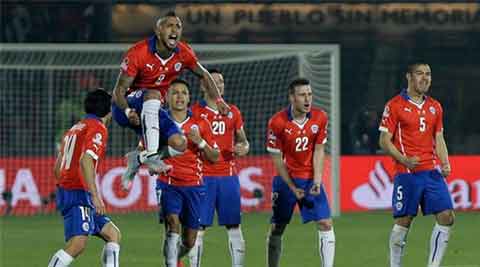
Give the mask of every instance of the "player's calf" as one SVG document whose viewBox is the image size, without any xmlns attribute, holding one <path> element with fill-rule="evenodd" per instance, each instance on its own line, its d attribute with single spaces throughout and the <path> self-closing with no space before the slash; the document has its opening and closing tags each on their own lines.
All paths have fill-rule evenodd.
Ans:
<svg viewBox="0 0 480 267">
<path fill-rule="evenodd" d="M 76 257 L 82 253 L 86 246 L 87 241 L 89 236 L 73 236 L 67 243 L 64 249 L 58 250 L 52 257 L 47 267 L 65 267 L 70 265 Z"/>
<path fill-rule="evenodd" d="M 329 217 L 328 219 L 324 219 L 317 221 L 318 230 L 319 244 L 319 251 L 323 264 L 323 266 L 328 267 L 333 267 L 334 262 L 335 248 L 335 236 L 333 228 L 333 222 Z"/>
<path fill-rule="evenodd" d="M 284 231 L 286 227 L 286 224 L 272 224 L 270 232 L 268 237 L 267 238 L 267 266 L 270 267 L 278 267 L 282 249 L 282 236 Z"/>
</svg>

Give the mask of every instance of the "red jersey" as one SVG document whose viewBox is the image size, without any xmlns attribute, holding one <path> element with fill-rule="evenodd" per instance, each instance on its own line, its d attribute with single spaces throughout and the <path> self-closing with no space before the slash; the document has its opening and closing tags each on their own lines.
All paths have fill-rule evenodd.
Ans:
<svg viewBox="0 0 480 267">
<path fill-rule="evenodd" d="M 196 144 L 195 144 L 188 139 L 187 148 L 183 154 L 178 156 L 172 157 L 165 160 L 165 163 L 173 166 L 172 170 L 168 173 L 168 176 L 163 175 L 159 175 L 159 179 L 169 184 L 177 186 L 194 186 L 203 184 L 203 169 L 204 159 L 200 150 Z M 176 123 L 179 128 L 182 129 L 183 133 L 187 136 L 192 127 L 198 126 L 201 137 L 212 147 L 217 147 L 211 130 L 211 126 L 207 120 L 199 118 L 192 117 L 188 115 L 185 121 L 181 123 Z"/>
<path fill-rule="evenodd" d="M 87 115 L 87 117 L 76 124 L 69 130 L 64 135 L 61 146 L 62 156 L 60 168 L 60 178 L 58 182 L 58 185 L 66 189 L 82 189 L 88 191 L 88 186 L 85 181 L 81 171 L 80 160 L 81 156 L 85 153 L 89 154 L 94 159 L 95 169 L 97 167 L 99 160 L 104 158 L 106 147 L 108 140 L 108 134 L 105 126 L 95 115 Z"/>
<path fill-rule="evenodd" d="M 208 106 L 205 101 L 198 102 L 192 106 L 192 113 L 196 116 L 208 120 L 212 127 L 212 131 L 215 141 L 219 147 L 220 151 L 220 155 L 217 162 L 213 163 L 206 161 L 204 165 L 204 176 L 231 176 L 236 174 L 234 155 L 234 150 L 236 131 L 239 130 L 243 127 L 243 119 L 240 110 L 234 105 L 229 104 L 231 110 L 227 115 L 223 115 Z"/>
<path fill-rule="evenodd" d="M 279 112 L 272 116 L 268 123 L 267 151 L 274 153 L 281 152 L 289 174 L 291 178 L 313 179 L 313 155 L 316 144 L 325 144 L 327 141 L 327 132 L 328 116 L 324 111 L 318 108 L 314 108 L 308 113 L 304 122 L 300 123 L 294 120 L 291 111 L 290 107 Z"/>
<path fill-rule="evenodd" d="M 415 169 L 410 170 L 395 160 L 395 164 L 397 173 L 404 173 L 421 171 L 434 169 L 437 164 L 436 162 L 437 158 L 435 150 L 435 138 L 437 133 L 443 131 L 443 124 L 442 120 L 443 112 L 441 105 L 439 102 L 430 97 L 426 97 L 422 103 L 418 104 L 412 101 L 404 90 L 398 95 L 393 98 L 386 104 L 379 130 L 393 134 L 392 140 L 395 147 L 404 155 L 408 157 L 419 156 L 419 164 Z"/>
<path fill-rule="evenodd" d="M 129 89 L 128 93 L 141 89 L 151 89 L 158 90 L 164 98 L 171 82 L 179 76 L 183 69 L 187 68 L 193 70 L 197 65 L 198 60 L 192 48 L 186 42 L 178 42 L 177 46 L 170 57 L 166 59 L 162 59 L 156 52 L 156 35 L 141 41 L 135 44 L 127 51 L 121 64 L 121 71 L 131 77 L 136 77 Z"/>
</svg>

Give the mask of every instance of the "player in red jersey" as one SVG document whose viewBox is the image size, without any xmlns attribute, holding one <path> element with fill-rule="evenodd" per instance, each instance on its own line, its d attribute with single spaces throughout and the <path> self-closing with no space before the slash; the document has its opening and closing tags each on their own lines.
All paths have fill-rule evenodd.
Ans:
<svg viewBox="0 0 480 267">
<path fill-rule="evenodd" d="M 219 151 L 213 137 L 210 123 L 205 119 L 193 117 L 188 108 L 189 100 L 189 86 L 186 81 L 177 79 L 172 82 L 167 95 L 170 115 L 188 138 L 187 150 L 181 155 L 168 158 L 164 162 L 174 167 L 169 173 L 160 175 L 157 184 L 157 189 L 162 189 L 161 200 L 162 213 L 160 216 L 165 216 L 167 233 L 164 246 L 164 254 L 167 267 L 176 266 L 177 260 L 185 256 L 194 245 L 198 229 L 200 228 L 201 222 L 200 212 L 205 200 L 205 188 L 203 184 L 203 165 L 205 161 L 215 162 L 219 156 Z M 182 231 L 181 246 L 177 246 L 180 239 L 180 229 L 182 225 Z"/>
<path fill-rule="evenodd" d="M 203 178 L 207 191 L 205 208 L 202 213 L 202 226 L 207 227 L 213 225 L 213 218 L 216 210 L 217 214 L 218 224 L 226 227 L 228 236 L 228 245 L 232 259 L 232 267 L 242 267 L 245 255 L 245 244 L 240 226 L 241 220 L 241 204 L 240 185 L 235 164 L 235 157 L 247 155 L 249 148 L 249 144 L 243 126 L 243 120 L 240 111 L 235 105 L 229 104 L 231 111 L 226 115 L 221 115 L 214 101 L 209 95 L 204 93 L 202 101 L 193 105 L 191 109 L 194 115 L 208 120 L 212 126 L 212 131 L 216 142 L 219 147 L 221 153 L 218 161 L 213 164 L 207 161 L 204 165 Z M 203 248 L 203 241 L 204 229 L 198 232 L 195 246 L 189 254 L 190 262 L 190 267 L 199 267 L 201 263 L 201 259 Z M 223 96 L 224 91 L 224 79 L 220 70 L 216 69 L 210 69 L 209 71 L 216 82 Z M 201 82 L 201 90 L 205 91 L 205 84 Z"/>
<path fill-rule="evenodd" d="M 407 234 L 413 218 L 417 215 L 418 207 L 422 207 L 423 215 L 434 214 L 437 222 L 432 232 L 430 246 L 429 267 L 439 267 L 448 243 L 450 229 L 454 222 L 453 205 L 449 191 L 444 178 L 449 175 L 451 170 L 448 158 L 448 153 L 443 134 L 443 112 L 442 107 L 438 101 L 426 95 L 431 83 L 431 70 L 429 65 L 425 63 L 417 63 L 409 65 L 406 75 L 408 87 L 386 104 L 379 130 L 381 131 L 379 142 L 382 149 L 393 158 L 396 168 L 392 201 L 393 214 L 395 223 L 390 236 L 390 267 L 400 267 Z"/>
<path fill-rule="evenodd" d="M 327 138 L 327 126 L 328 118 L 326 113 L 321 109 L 312 107 L 312 91 L 309 80 L 300 78 L 293 81 L 289 86 L 289 107 L 272 116 L 268 124 L 267 149 L 270 153 L 279 176 L 273 177 L 272 202 L 273 214 L 271 220 L 272 225 L 267 241 L 267 259 L 269 267 L 278 267 L 282 244 L 282 235 L 288 223 L 290 222 L 295 205 L 299 203 L 300 210 L 304 224 L 313 220 L 318 225 L 319 250 L 324 267 L 332 267 L 334 262 L 335 238 L 328 200 L 322 184 L 323 164 L 325 155 L 324 148 Z"/>
<path fill-rule="evenodd" d="M 157 21 L 155 28 L 155 35 L 148 39 L 138 42 L 128 50 L 121 65 L 121 69 L 113 93 L 114 104 L 112 106 L 113 118 L 119 125 L 132 128 L 139 134 L 143 136 L 145 150 L 140 153 L 134 151 L 128 154 L 128 176 L 122 179 L 132 179 L 142 162 L 154 169 L 159 170 L 164 167 L 157 153 L 162 142 L 161 125 L 159 121 L 162 100 L 171 81 L 175 80 L 184 69 L 188 69 L 206 82 L 207 86 L 207 93 L 215 99 L 222 113 L 226 114 L 229 108 L 222 98 L 210 74 L 199 62 L 194 52 L 187 43 L 180 41 L 183 28 L 182 22 L 172 11 Z M 178 135 L 167 142 L 174 154 L 181 153 L 185 148 L 185 139 Z"/>
<path fill-rule="evenodd" d="M 64 219 L 64 232 L 66 244 L 65 248 L 58 251 L 53 255 L 48 265 L 50 267 L 61 267 L 68 266 L 84 250 L 89 235 L 97 235 L 106 241 L 101 258 L 102 266 L 107 267 L 119 266 L 119 248 L 120 234 L 119 230 L 107 216 L 105 206 L 99 194 L 95 183 L 96 169 L 99 161 L 104 158 L 108 137 L 106 125 L 111 119 L 110 107 L 111 103 L 111 97 L 105 90 L 99 89 L 89 92 L 84 102 L 84 107 L 87 114 L 85 118 L 73 126 L 64 136 L 59 154 L 55 164 L 54 172 L 57 179 L 57 207 L 61 212 Z"/>
</svg>

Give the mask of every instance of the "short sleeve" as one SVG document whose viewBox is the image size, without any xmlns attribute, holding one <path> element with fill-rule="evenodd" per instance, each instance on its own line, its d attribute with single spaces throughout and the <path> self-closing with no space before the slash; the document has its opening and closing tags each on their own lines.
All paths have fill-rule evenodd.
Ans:
<svg viewBox="0 0 480 267">
<path fill-rule="evenodd" d="M 167 111 L 162 108 L 159 111 L 159 118 L 160 122 L 159 122 L 161 142 L 164 143 L 168 143 L 168 140 L 172 135 L 177 134 L 181 134 L 182 130 L 177 126 L 171 117 L 167 112 Z"/>
<path fill-rule="evenodd" d="M 232 109 L 233 115 L 235 119 L 234 126 L 237 131 L 241 129 L 243 127 L 244 123 L 242 115 L 240 111 L 236 106 L 232 106 Z"/>
<path fill-rule="evenodd" d="M 108 136 L 106 130 L 99 127 L 89 127 L 85 136 L 84 149 L 84 153 L 89 154 L 93 158 L 98 161 L 99 159 L 103 157 L 108 140 Z"/>
<path fill-rule="evenodd" d="M 328 123 L 328 117 L 325 115 L 327 114 L 322 114 L 322 116 L 319 129 L 318 130 L 318 134 L 316 138 L 316 144 L 325 144 L 327 141 L 328 131 L 327 133 Z"/>
<path fill-rule="evenodd" d="M 271 118 L 268 123 L 267 130 L 267 141 L 266 148 L 268 152 L 273 153 L 280 153 L 282 149 L 281 134 L 281 128 L 279 124 L 273 119 L 275 118 Z"/>
<path fill-rule="evenodd" d="M 435 129 L 434 127 L 435 133 L 437 133 L 443 132 L 443 109 L 441 105 L 439 103 L 438 105 L 438 111 L 435 124 Z"/>
<path fill-rule="evenodd" d="M 131 77 L 135 77 L 137 74 L 139 70 L 140 62 L 141 62 L 139 53 L 136 47 L 131 47 L 125 54 L 123 58 L 122 62 L 120 66 L 122 73 L 123 73 Z"/>
<path fill-rule="evenodd" d="M 396 112 L 392 104 L 393 103 L 388 102 L 384 109 L 384 110 L 380 124 L 379 129 L 379 130 L 383 132 L 387 132 L 393 135 L 395 132 L 398 121 L 397 117 Z"/>
</svg>

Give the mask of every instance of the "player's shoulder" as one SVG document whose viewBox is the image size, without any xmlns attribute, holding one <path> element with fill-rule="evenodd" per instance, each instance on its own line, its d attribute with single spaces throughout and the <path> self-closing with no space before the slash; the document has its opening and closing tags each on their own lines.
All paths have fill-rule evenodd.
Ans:
<svg viewBox="0 0 480 267">
<path fill-rule="evenodd" d="M 201 116 L 193 116 L 194 124 L 200 125 L 198 126 L 203 130 L 207 129 L 211 129 L 211 125 L 209 121 L 205 118 Z"/>
<path fill-rule="evenodd" d="M 98 119 L 90 118 L 88 118 L 83 120 L 87 127 L 86 126 L 86 130 L 91 131 L 99 132 L 103 135 L 106 135 L 107 133 L 107 129 L 105 125 Z"/>
<path fill-rule="evenodd" d="M 311 111 L 312 118 L 317 119 L 323 120 L 324 119 L 328 119 L 328 115 L 327 115 L 326 111 L 318 107 L 312 107 L 310 113 Z"/>
<path fill-rule="evenodd" d="M 179 41 L 177 45 L 178 48 L 180 53 L 183 53 L 194 54 L 194 50 L 193 49 L 188 43 L 184 41 Z"/>
<path fill-rule="evenodd" d="M 282 126 L 283 125 L 288 121 L 288 109 L 283 109 L 273 114 L 275 115 L 272 115 L 269 121 L 269 124 L 274 125 Z"/>
<path fill-rule="evenodd" d="M 402 105 L 405 101 L 404 97 L 400 94 L 397 95 L 393 97 L 388 100 L 385 106 L 389 108 L 389 109 L 393 109 Z"/>
<path fill-rule="evenodd" d="M 234 114 L 235 115 L 240 115 L 241 113 L 240 109 L 235 105 L 230 103 L 228 103 L 229 106 L 231 110 Z"/>
<path fill-rule="evenodd" d="M 427 101 L 431 103 L 431 105 L 438 106 L 436 107 L 440 107 L 442 106 L 440 102 L 434 98 L 430 96 L 428 96 Z"/>
<path fill-rule="evenodd" d="M 130 54 L 135 53 L 135 54 L 139 54 L 143 53 L 148 52 L 149 47 L 148 46 L 148 39 L 144 39 L 135 43 L 128 49 L 128 53 Z"/>
</svg>

